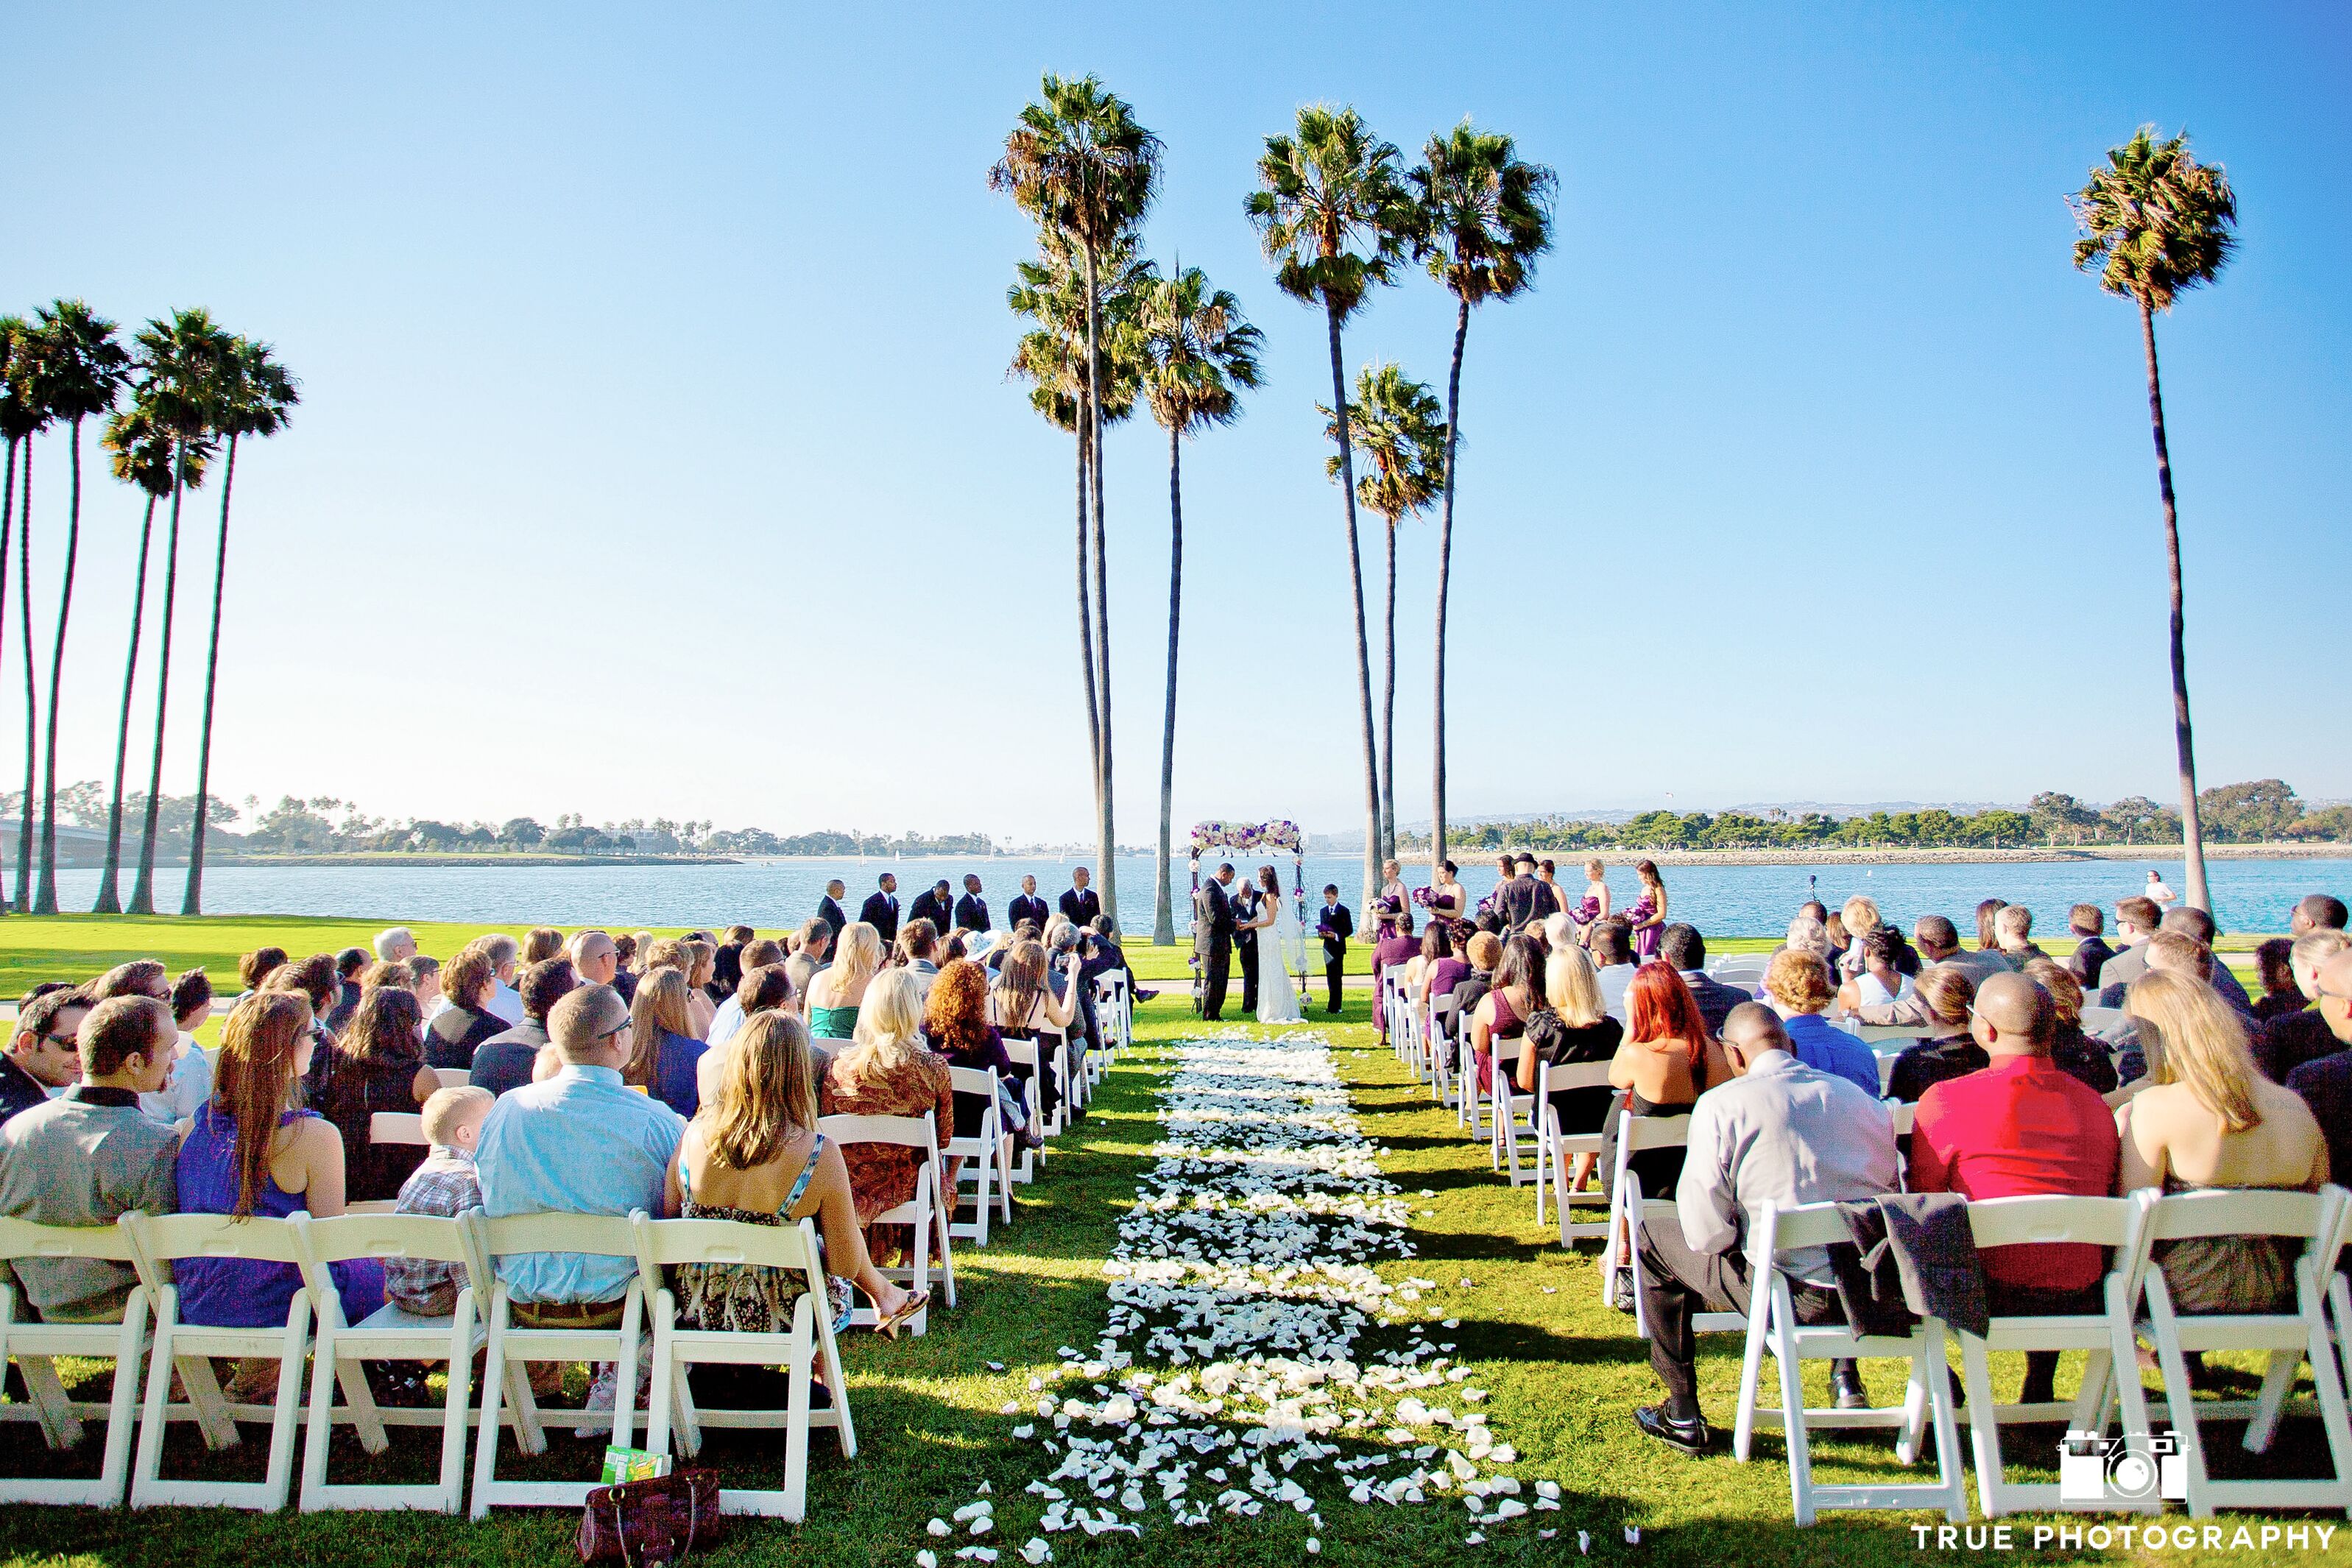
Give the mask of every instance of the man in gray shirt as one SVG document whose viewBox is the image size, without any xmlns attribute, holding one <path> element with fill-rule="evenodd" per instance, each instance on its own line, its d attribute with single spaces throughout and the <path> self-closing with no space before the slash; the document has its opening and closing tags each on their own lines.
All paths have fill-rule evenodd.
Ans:
<svg viewBox="0 0 2352 1568">
<path fill-rule="evenodd" d="M 1748 1217 L 1769 1199 L 1784 1205 L 1862 1199 L 1897 1189 L 1898 1173 L 1891 1120 L 1880 1103 L 1852 1082 L 1799 1063 L 1778 1016 L 1761 1003 L 1734 1008 L 1720 1037 L 1735 1079 L 1701 1094 L 1691 1113 L 1686 1156 L 1675 1195 L 1678 1225 L 1643 1225 L 1640 1280 L 1653 1366 L 1666 1393 L 1664 1402 L 1633 1411 L 1641 1431 L 1689 1455 L 1705 1455 L 1712 1442 L 1696 1395 L 1693 1312 L 1748 1310 L 1756 1262 L 1746 1254 Z M 1800 1322 L 1827 1322 L 1840 1311 L 1825 1252 L 1790 1255 L 1793 1305 Z M 1864 1402 L 1852 1362 L 1832 1366 L 1832 1383 L 1842 1407 Z"/>
<path fill-rule="evenodd" d="M 106 1000 L 91 1010 L 78 1034 L 82 1081 L 56 1100 L 20 1113 L 0 1126 L 0 1215 L 62 1227 L 109 1226 L 125 1212 L 169 1215 L 176 1209 L 175 1162 L 179 1141 L 175 1130 L 148 1118 L 140 1109 L 139 1095 L 162 1091 L 177 1041 L 177 1026 L 167 1005 L 142 995 Z M 136 1276 L 129 1266 L 102 1258 L 20 1259 L 10 1264 L 26 1298 L 47 1321 L 119 1321 Z"/>
</svg>

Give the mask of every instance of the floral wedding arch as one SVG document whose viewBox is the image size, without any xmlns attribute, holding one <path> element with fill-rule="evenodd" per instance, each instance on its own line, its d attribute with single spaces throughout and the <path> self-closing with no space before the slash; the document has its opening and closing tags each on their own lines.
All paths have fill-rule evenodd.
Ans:
<svg viewBox="0 0 2352 1568">
<path fill-rule="evenodd" d="M 1196 823 L 1192 829 L 1190 857 L 1192 888 L 1196 900 L 1201 887 L 1201 861 L 1205 851 L 1230 850 L 1244 855 L 1288 856 L 1294 860 L 1288 890 L 1301 933 L 1307 931 L 1304 872 L 1304 834 L 1296 823 L 1285 819 L 1256 824 L 1216 820 Z M 1303 962 L 1296 977 L 1303 995 L 1308 993 Z M 1199 982 L 1197 956 L 1192 961 L 1195 969 L 1196 1001 Z"/>
</svg>

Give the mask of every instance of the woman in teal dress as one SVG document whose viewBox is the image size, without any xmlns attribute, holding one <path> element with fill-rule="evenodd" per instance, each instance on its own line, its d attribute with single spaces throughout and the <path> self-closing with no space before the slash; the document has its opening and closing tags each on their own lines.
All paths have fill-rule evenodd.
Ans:
<svg viewBox="0 0 2352 1568">
<path fill-rule="evenodd" d="M 852 921 L 839 934 L 833 963 L 811 981 L 807 1000 L 810 1032 L 815 1039 L 854 1039 L 859 1007 L 868 984 L 882 967 L 883 951 L 878 933 L 870 922 Z"/>
</svg>

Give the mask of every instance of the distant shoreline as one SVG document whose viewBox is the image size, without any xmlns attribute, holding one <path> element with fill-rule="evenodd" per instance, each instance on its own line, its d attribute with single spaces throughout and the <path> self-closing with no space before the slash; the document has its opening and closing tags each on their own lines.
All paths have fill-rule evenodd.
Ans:
<svg viewBox="0 0 2352 1568">
<path fill-rule="evenodd" d="M 2167 846 L 2095 846 L 1998 849 L 1977 847 L 1924 848 L 1859 848 L 1824 847 L 1778 849 L 1606 851 L 1547 850 L 1535 852 L 1559 865 L 1580 864 L 1583 858 L 1597 858 L 1611 866 L 1629 866 L 1645 858 L 1662 866 L 1752 865 L 2133 862 L 2181 859 L 2186 852 L 2179 845 Z M 2219 845 L 2205 847 L 2207 860 L 2285 860 L 2352 858 L 2352 844 Z M 1486 851 L 1449 851 L 1457 862 L 1479 858 Z M 1416 858 L 1401 852 L 1399 857 L 1411 866 Z"/>
</svg>

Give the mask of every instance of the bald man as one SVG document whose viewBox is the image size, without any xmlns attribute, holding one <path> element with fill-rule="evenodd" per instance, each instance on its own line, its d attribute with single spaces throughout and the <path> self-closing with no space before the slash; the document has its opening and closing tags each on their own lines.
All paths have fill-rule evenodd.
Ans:
<svg viewBox="0 0 2352 1568">
<path fill-rule="evenodd" d="M 620 967 L 617 946 L 606 932 L 593 928 L 577 932 L 569 945 L 569 952 L 579 984 L 612 985 L 625 1003 L 633 1003 L 637 977 Z"/>
<path fill-rule="evenodd" d="M 2314 1111 L 2326 1142 L 2330 1170 L 2338 1179 L 2352 1170 L 2352 947 L 2338 951 L 2318 968 L 2315 990 L 2315 1010 L 2340 1047 L 2336 1052 L 2294 1068 L 2287 1076 L 2287 1087 L 2302 1097 Z"/>
</svg>

